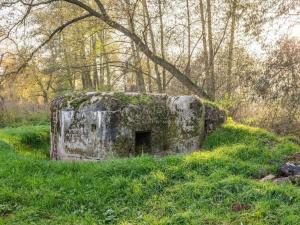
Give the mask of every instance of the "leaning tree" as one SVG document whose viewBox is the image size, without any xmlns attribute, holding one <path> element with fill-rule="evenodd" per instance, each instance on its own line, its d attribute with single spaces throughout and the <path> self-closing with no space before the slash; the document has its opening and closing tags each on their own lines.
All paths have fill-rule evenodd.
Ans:
<svg viewBox="0 0 300 225">
<path fill-rule="evenodd" d="M 193 82 L 190 78 L 173 64 L 169 62 L 166 58 L 160 56 L 149 47 L 137 33 L 127 28 L 111 16 L 107 10 L 104 1 L 98 0 L 83 1 L 77 0 L 47 0 L 43 1 L 35 0 L 12 0 L 14 1 L 4 0 L 0 5 L 0 9 L 4 9 L 10 7 L 23 6 L 27 8 L 21 20 L 15 22 L 9 30 L 8 34 L 4 35 L 0 41 L 2 41 L 8 38 L 10 33 L 20 24 L 24 22 L 30 13 L 35 9 L 41 7 L 48 7 L 52 4 L 66 3 L 77 7 L 82 11 L 82 15 L 71 19 L 62 24 L 52 31 L 50 35 L 39 45 L 35 48 L 18 68 L 3 75 L 15 74 L 18 73 L 25 68 L 28 62 L 33 58 L 35 54 L 49 42 L 58 34 L 71 25 L 89 18 L 95 18 L 105 23 L 105 24 L 121 33 L 132 40 L 139 50 L 154 63 L 160 66 L 167 71 L 192 92 L 202 98 L 209 98 L 208 94 L 199 86 Z"/>
</svg>

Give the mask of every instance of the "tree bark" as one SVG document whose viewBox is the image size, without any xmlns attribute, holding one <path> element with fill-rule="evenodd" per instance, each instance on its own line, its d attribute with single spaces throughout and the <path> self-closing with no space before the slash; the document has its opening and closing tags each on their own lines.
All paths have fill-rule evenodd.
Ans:
<svg viewBox="0 0 300 225">
<path fill-rule="evenodd" d="M 211 0 L 207 0 L 207 12 L 208 20 L 207 18 L 208 35 L 208 39 L 209 57 L 209 76 L 207 80 L 208 86 L 208 94 L 211 100 L 215 100 L 215 83 L 214 64 L 214 48 L 213 43 L 212 24 L 212 15 L 211 4 Z"/>
<path fill-rule="evenodd" d="M 187 77 L 189 77 L 191 79 L 191 47 L 191 29 L 190 12 L 190 8 L 189 4 L 190 4 L 189 0 L 186 0 L 186 4 L 187 20 L 187 41 L 188 41 L 187 45 L 188 49 L 187 64 L 185 69 L 185 73 Z M 188 94 L 190 94 L 190 91 L 188 91 Z"/>
<path fill-rule="evenodd" d="M 147 68 L 148 74 L 147 78 L 148 90 L 151 94 L 152 92 L 152 75 L 151 66 L 149 58 L 147 58 Z M 145 44 L 149 45 L 148 44 L 148 33 L 147 29 L 145 29 L 144 36 L 144 40 Z M 147 19 L 145 13 L 145 11 L 143 11 L 143 18 L 144 28 L 146 28 L 147 24 Z"/>
<path fill-rule="evenodd" d="M 102 51 L 102 48 L 98 57 L 99 59 L 99 65 L 100 63 L 99 70 L 99 90 L 104 91 L 105 89 L 105 79 L 104 62 L 104 55 Z M 98 31 L 98 37 L 100 41 L 100 45 L 102 46 L 103 45 L 104 35 L 104 31 L 102 30 L 101 29 L 99 33 Z"/>
<path fill-rule="evenodd" d="M 204 1 L 200 0 L 200 14 L 201 18 L 202 32 L 202 40 L 203 48 L 204 64 L 205 76 L 205 80 L 208 79 L 209 75 L 209 70 L 208 53 L 207 41 L 206 26 L 205 16 L 203 2 Z"/>
<path fill-rule="evenodd" d="M 104 62 L 105 60 L 106 77 L 106 85 L 105 90 L 106 90 L 110 91 L 111 89 L 111 74 L 109 60 L 110 62 L 109 56 L 106 50 L 106 32 L 104 28 L 102 31 L 102 33 L 103 33 L 101 42 L 103 57 Z"/>
<path fill-rule="evenodd" d="M 227 94 L 230 98 L 231 95 L 232 89 L 232 72 L 234 48 L 235 33 L 236 23 L 236 16 L 237 0 L 233 0 L 231 11 L 231 25 L 230 36 L 228 54 L 227 70 L 226 85 L 226 90 Z"/>
<path fill-rule="evenodd" d="M 191 28 L 190 15 L 190 11 L 189 0 L 186 0 L 186 4 L 187 18 L 187 33 L 188 39 L 187 37 L 188 44 L 187 42 L 188 48 L 188 61 L 186 67 L 186 74 L 190 79 L 191 63 Z"/>
<path fill-rule="evenodd" d="M 65 65 L 67 74 L 67 78 L 69 85 L 71 89 L 71 90 L 75 90 L 75 76 L 71 69 L 70 62 L 70 57 L 67 50 L 69 48 L 65 46 L 65 47 L 60 46 L 60 50 L 63 55 L 64 58 L 63 58 Z M 63 33 L 61 36 L 61 38 L 59 43 L 60 45 L 62 44 L 61 42 L 65 43 L 65 37 Z"/>
<path fill-rule="evenodd" d="M 165 60 L 165 54 L 164 37 L 164 28 L 163 17 L 162 8 L 162 4 L 161 0 L 158 0 L 159 9 L 159 13 L 160 29 L 160 41 L 161 55 L 163 60 Z M 162 88 L 164 93 L 166 90 L 167 83 L 166 78 L 166 70 L 164 67 L 162 70 Z"/>
<path fill-rule="evenodd" d="M 142 68 L 141 65 L 141 58 L 140 53 L 138 47 L 134 41 L 132 39 L 131 41 L 131 47 L 133 55 L 134 63 L 136 69 L 135 70 L 136 78 L 136 82 L 139 92 L 146 92 L 145 85 Z M 135 27 L 133 19 L 133 17 L 130 12 L 129 7 L 130 2 L 127 0 L 125 0 L 126 4 L 125 9 L 126 10 L 128 26 L 131 33 L 135 33 Z"/>
<path fill-rule="evenodd" d="M 149 31 L 151 43 L 153 54 L 157 55 L 155 42 L 154 35 L 152 27 L 152 23 L 149 12 L 146 0 L 142 0 L 143 6 L 145 13 L 145 14 L 147 18 L 149 29 Z M 159 93 L 162 93 L 163 91 L 161 80 L 159 69 L 157 63 L 155 63 L 154 66 L 155 71 L 156 75 L 156 78 L 158 90 Z"/>
<path fill-rule="evenodd" d="M 82 65 L 82 82 L 83 90 L 87 90 L 91 88 L 92 86 L 92 82 L 90 74 L 90 69 L 87 64 L 87 62 L 85 50 L 85 45 L 83 41 L 81 44 L 81 46 L 80 57 L 83 64 Z"/>
<path fill-rule="evenodd" d="M 99 78 L 98 74 L 97 57 L 97 40 L 96 36 L 93 36 L 92 39 L 93 55 L 94 53 L 93 58 L 93 60 L 95 65 L 93 67 L 93 85 L 95 90 L 99 90 Z"/>
</svg>

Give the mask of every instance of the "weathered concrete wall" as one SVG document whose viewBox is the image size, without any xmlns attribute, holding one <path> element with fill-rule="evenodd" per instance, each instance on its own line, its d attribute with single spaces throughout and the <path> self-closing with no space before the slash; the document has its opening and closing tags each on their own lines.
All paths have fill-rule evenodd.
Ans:
<svg viewBox="0 0 300 225">
<path fill-rule="evenodd" d="M 226 113 L 225 111 L 210 103 L 204 102 L 205 112 L 205 127 L 204 129 L 205 137 L 207 136 L 215 130 L 226 121 Z"/>
<path fill-rule="evenodd" d="M 144 153 L 164 155 L 179 152 L 189 152 L 199 149 L 205 134 L 205 108 L 201 101 L 196 97 L 192 96 L 179 96 L 175 97 L 171 96 L 154 94 L 148 95 L 133 93 L 89 93 L 59 97 L 52 102 L 51 109 L 51 159 L 74 160 L 104 160 L 112 156 L 125 157 L 138 155 Z"/>
<path fill-rule="evenodd" d="M 167 98 L 167 108 L 169 111 L 169 117 L 167 133 L 167 137 L 169 144 L 169 149 L 172 149 L 173 152 L 187 152 L 195 150 L 199 148 L 203 140 L 204 135 L 205 117 L 205 112 L 204 107 L 200 100 L 193 96 L 181 96 L 171 97 L 171 96 Z"/>
</svg>

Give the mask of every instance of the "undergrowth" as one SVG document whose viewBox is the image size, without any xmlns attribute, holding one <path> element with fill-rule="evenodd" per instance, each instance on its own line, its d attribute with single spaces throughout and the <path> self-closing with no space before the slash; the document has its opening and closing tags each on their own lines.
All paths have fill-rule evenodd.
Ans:
<svg viewBox="0 0 300 225">
<path fill-rule="evenodd" d="M 299 147 L 287 138 L 280 138 L 272 134 L 260 129 L 240 125 L 230 121 L 225 125 L 216 131 L 207 138 L 201 151 L 185 155 L 172 156 L 161 158 L 150 156 L 146 156 L 129 159 L 120 159 L 110 160 L 102 163 L 64 162 L 39 159 L 33 155 L 18 154 L 23 149 L 36 148 L 35 138 L 29 138 L 24 144 L 23 137 L 27 130 L 38 134 L 45 131 L 47 127 L 41 126 L 29 128 L 5 129 L 0 131 L 0 214 L 0 223 L 5 224 L 136 224 L 171 224 L 272 224 L 300 224 L 300 189 L 290 184 L 275 185 L 271 182 L 261 183 L 258 179 L 265 174 L 275 173 L 280 164 L 288 154 L 299 151 Z M 39 148 L 43 145 L 37 144 Z"/>
<path fill-rule="evenodd" d="M 0 110 L 0 127 L 8 127 L 6 126 L 13 127 L 17 127 L 25 125 L 45 125 L 49 124 L 49 111 L 45 107 L 41 108 L 31 109 L 25 109 L 19 106 L 19 107 L 12 108 L 8 108 L 4 110 Z"/>
<path fill-rule="evenodd" d="M 15 128 L 13 127 L 7 127 L 0 130 L 0 140 L 1 140 L 11 145 L 14 149 L 16 151 L 24 155 L 41 158 L 49 158 L 50 135 L 49 130 L 50 129 L 48 125 L 23 125 Z"/>
</svg>

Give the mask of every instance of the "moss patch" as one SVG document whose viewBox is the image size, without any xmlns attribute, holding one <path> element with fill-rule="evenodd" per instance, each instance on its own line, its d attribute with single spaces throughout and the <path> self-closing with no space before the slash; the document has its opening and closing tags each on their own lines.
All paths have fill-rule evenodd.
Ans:
<svg viewBox="0 0 300 225">
<path fill-rule="evenodd" d="M 120 93 L 117 93 L 113 96 L 115 97 L 123 103 L 128 104 L 136 105 L 149 104 L 153 101 L 152 100 L 150 96 L 146 94 L 132 95 L 130 95 L 119 92 Z"/>
<path fill-rule="evenodd" d="M 80 97 L 78 97 L 74 99 L 70 100 L 70 104 L 75 110 L 80 108 L 81 105 L 89 100 L 90 100 L 91 97 L 86 95 Z"/>
<path fill-rule="evenodd" d="M 122 105 L 126 105 L 130 104 L 133 105 L 137 105 L 150 104 L 154 102 L 150 95 L 144 94 L 131 94 L 119 92 L 115 93 L 110 93 L 96 92 L 92 94 L 90 94 L 79 92 L 73 92 L 75 93 L 71 93 L 67 94 L 61 98 L 57 104 L 57 108 L 62 108 L 70 106 L 74 109 L 78 109 L 84 104 L 90 101 L 92 97 L 102 96 L 108 99 L 113 99 L 118 101 Z"/>
</svg>

